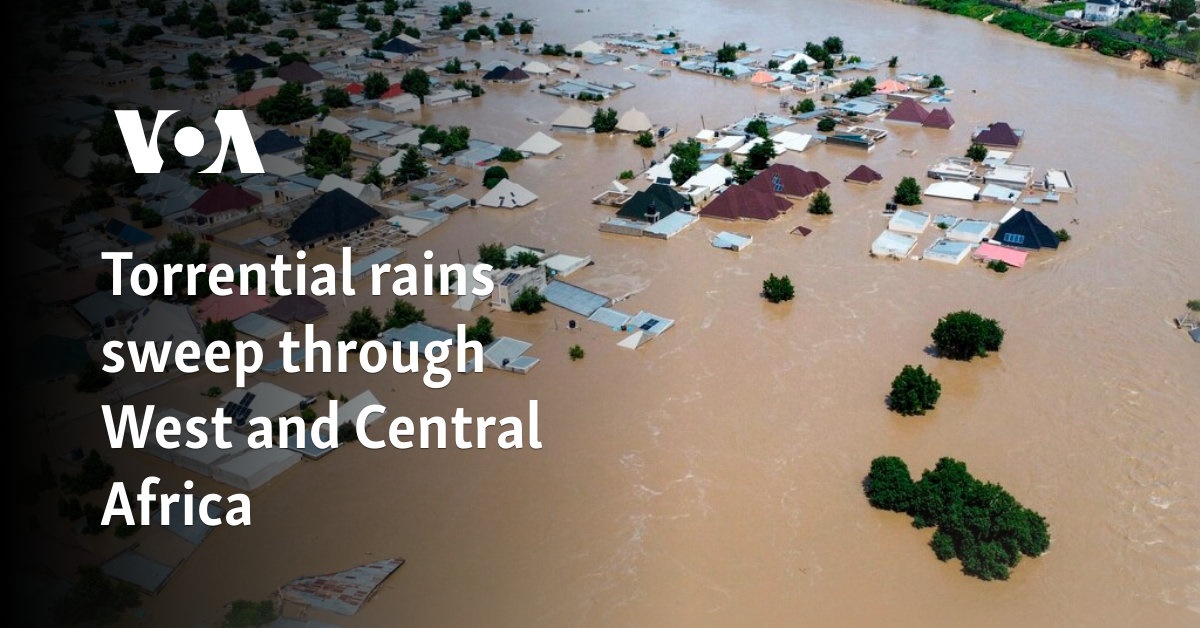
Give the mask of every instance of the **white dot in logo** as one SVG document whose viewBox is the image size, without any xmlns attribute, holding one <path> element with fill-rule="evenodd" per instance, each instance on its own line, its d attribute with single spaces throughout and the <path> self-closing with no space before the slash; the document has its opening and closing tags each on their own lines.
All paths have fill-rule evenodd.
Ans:
<svg viewBox="0 0 1200 628">
<path fill-rule="evenodd" d="M 199 129 L 189 126 L 185 126 L 177 131 L 174 137 L 174 144 L 177 151 L 182 155 L 186 157 L 194 156 L 200 153 L 204 146 L 205 142 L 203 134 Z"/>
</svg>

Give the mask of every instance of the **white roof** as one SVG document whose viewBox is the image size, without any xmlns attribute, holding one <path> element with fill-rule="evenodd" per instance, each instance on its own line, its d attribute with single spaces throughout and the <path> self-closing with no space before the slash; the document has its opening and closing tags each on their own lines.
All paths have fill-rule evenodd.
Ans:
<svg viewBox="0 0 1200 628">
<path fill-rule="evenodd" d="M 569 73 L 577 73 L 579 70 L 579 66 L 573 63 L 564 61 L 555 66 L 555 68 L 561 71 Z"/>
<path fill-rule="evenodd" d="M 801 52 L 797 52 L 790 58 L 778 66 L 778 69 L 783 72 L 791 73 L 794 68 L 800 61 L 804 61 L 810 70 L 816 69 L 819 65 L 817 61 L 811 57 Z"/>
<path fill-rule="evenodd" d="M 701 142 L 710 142 L 715 139 L 715 131 L 710 129 L 703 129 L 695 135 L 695 139 Z"/>
<path fill-rule="evenodd" d="M 771 138 L 779 148 L 796 152 L 802 152 L 807 148 L 812 138 L 812 135 L 788 131 L 781 131 Z"/>
<path fill-rule="evenodd" d="M 907 256 L 915 246 L 917 242 L 917 238 L 913 236 L 885 230 L 875 240 L 871 246 L 871 251 L 874 255 L 881 256 L 891 256 L 901 258 Z"/>
<path fill-rule="evenodd" d="M 353 421 L 358 417 L 362 410 L 371 405 L 382 405 L 371 390 L 366 390 L 343 404 L 339 404 L 337 414 L 335 421 L 339 426 L 345 423 Z M 373 414 L 365 421 L 369 425 L 379 418 L 379 414 Z"/>
<path fill-rule="evenodd" d="M 1059 191 L 1069 191 L 1072 189 L 1069 176 L 1064 170 L 1052 169 L 1048 169 L 1045 178 L 1046 184 L 1052 186 Z"/>
<path fill-rule="evenodd" d="M 674 154 L 670 154 L 666 159 L 648 169 L 645 175 L 648 180 L 655 181 L 659 178 L 665 178 L 670 179 L 672 175 L 670 168 L 671 163 L 679 157 Z"/>
<path fill-rule="evenodd" d="M 735 135 L 727 135 L 723 136 L 714 143 L 713 148 L 716 149 L 729 151 L 737 148 L 743 144 L 746 140 L 746 136 Z"/>
<path fill-rule="evenodd" d="M 756 146 L 765 142 L 764 138 L 758 137 L 754 137 L 737 148 L 734 153 L 738 155 L 747 155 Z"/>
<path fill-rule="evenodd" d="M 479 200 L 479 204 L 488 207 L 502 207 L 506 208 L 523 207 L 538 199 L 537 195 L 509 179 L 504 179 L 488 192 Z"/>
<path fill-rule="evenodd" d="M 125 332 L 127 340 L 143 343 L 150 342 L 161 343 L 169 340 L 176 344 L 188 340 L 192 340 L 201 346 L 205 344 L 202 335 L 193 319 L 188 307 L 154 300 L 142 310 L 130 318 L 126 326 Z"/>
<path fill-rule="evenodd" d="M 931 219 L 928 213 L 904 209 L 899 209 L 892 217 L 889 221 L 888 229 L 898 232 L 918 235 L 924 232 L 930 223 Z"/>
<path fill-rule="evenodd" d="M 561 147 L 562 143 L 540 131 L 538 131 L 531 136 L 517 147 L 516 150 L 530 153 L 538 155 L 547 155 L 552 153 Z"/>
<path fill-rule="evenodd" d="M 319 125 L 319 130 L 325 130 L 340 134 L 347 134 L 351 132 L 351 128 L 346 123 L 331 115 L 325 118 Z"/>
<path fill-rule="evenodd" d="M 346 179 L 338 175 L 330 174 L 324 177 L 318 187 L 318 192 L 327 192 L 337 189 L 341 189 L 361 200 L 372 201 L 378 201 L 381 197 L 381 192 L 378 187 L 372 184 L 367 184 Z"/>
<path fill-rule="evenodd" d="M 281 157 L 277 155 L 267 154 L 259 156 L 265 173 L 271 174 L 280 177 L 290 177 L 304 172 L 304 167 L 292 160 Z"/>
<path fill-rule="evenodd" d="M 183 446 L 173 450 L 173 462 L 184 468 L 205 476 L 214 477 L 215 466 L 223 461 L 228 460 L 248 450 L 249 446 L 247 437 L 227 427 L 222 433 L 231 446 L 228 450 L 221 448 L 214 437 L 210 437 L 205 446 L 199 449 L 191 449 Z"/>
<path fill-rule="evenodd" d="M 556 276 L 564 277 L 588 265 L 592 260 L 588 257 L 580 257 L 559 253 L 544 259 L 543 264 L 548 268 L 555 272 Z"/>
<path fill-rule="evenodd" d="M 575 46 L 570 50 L 573 52 L 580 52 L 583 54 L 596 54 L 603 51 L 603 46 L 592 40 L 587 40 Z"/>
<path fill-rule="evenodd" d="M 255 490 L 300 461 L 301 454 L 287 449 L 277 448 L 266 448 L 247 451 L 216 466 L 213 470 L 214 479 L 243 490 Z"/>
<path fill-rule="evenodd" d="M 417 237 L 431 230 L 435 225 L 430 221 L 410 216 L 398 215 L 388 219 L 388 223 L 400 229 L 411 237 Z"/>
<path fill-rule="evenodd" d="M 682 187 L 686 188 L 695 187 L 705 187 L 710 190 L 714 190 L 726 184 L 727 179 L 733 178 L 733 173 L 719 164 L 714 163 L 687 180 Z"/>
<path fill-rule="evenodd" d="M 282 416 L 288 411 L 298 406 L 304 397 L 272 383 L 260 382 L 248 389 L 234 389 L 222 396 L 220 400 L 230 403 L 239 403 L 247 393 L 254 394 L 253 398 L 249 404 L 250 412 L 250 418 L 261 416 L 273 419 Z"/>
<path fill-rule="evenodd" d="M 961 200 L 974 200 L 976 195 L 980 192 L 981 187 L 962 181 L 939 181 L 931 184 L 925 189 L 924 195 Z"/>
<path fill-rule="evenodd" d="M 587 128 L 591 126 L 592 122 L 592 114 L 581 107 L 577 106 L 571 106 L 556 118 L 551 124 L 555 126 L 574 128 Z"/>
<path fill-rule="evenodd" d="M 620 116 L 617 125 L 617 130 L 628 132 L 639 132 L 651 130 L 652 125 L 647 115 L 635 108 L 631 108 Z"/>
<path fill-rule="evenodd" d="M 530 61 L 521 68 L 526 72 L 532 74 L 551 74 L 552 68 L 546 64 L 539 61 Z"/>
<path fill-rule="evenodd" d="M 484 350 L 484 359 L 496 368 L 504 368 L 506 359 L 509 363 L 522 356 L 526 351 L 532 347 L 531 343 L 508 337 L 499 337 Z"/>
<path fill-rule="evenodd" d="M 379 168 L 382 174 L 389 176 L 396 172 L 406 151 L 402 150 L 395 154 L 380 161 L 379 164 Z"/>
<path fill-rule="evenodd" d="M 961 221 L 946 232 L 946 237 L 952 240 L 974 243 L 978 243 L 990 235 L 992 231 L 996 226 L 994 223 L 973 219 L 967 219 Z"/>
</svg>

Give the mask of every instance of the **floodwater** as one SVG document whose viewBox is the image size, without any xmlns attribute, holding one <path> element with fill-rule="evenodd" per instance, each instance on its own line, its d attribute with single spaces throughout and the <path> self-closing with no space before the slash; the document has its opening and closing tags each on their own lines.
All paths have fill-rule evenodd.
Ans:
<svg viewBox="0 0 1200 628">
<path fill-rule="evenodd" d="M 514 211 L 466 209 L 412 246 L 434 250 L 436 262 L 472 258 L 479 241 L 503 241 L 592 256 L 595 263 L 569 280 L 623 300 L 623 311 L 649 310 L 678 321 L 663 337 L 634 352 L 614 345 L 622 336 L 588 324 L 569 330 L 571 315 L 554 307 L 534 317 L 494 313 L 498 333 L 531 341 L 541 364 L 526 376 L 494 372 L 457 378 L 446 390 L 426 390 L 415 376 L 301 375 L 277 381 L 298 392 L 374 390 L 395 414 L 523 414 L 529 398 L 540 400 L 541 451 L 367 451 L 357 444 L 295 468 L 253 496 L 253 526 L 217 529 L 144 610 L 148 626 L 214 622 L 233 598 L 263 599 L 291 579 L 397 555 L 408 561 L 355 617 L 313 616 L 347 626 L 864 625 L 1194 625 L 1200 617 L 1200 440 L 1197 348 L 1169 320 L 1200 294 L 1195 174 L 1200 163 L 1200 83 L 1085 52 L 1057 50 L 980 23 L 886 2 L 695 2 L 680 6 L 618 0 L 580 12 L 549 0 L 510 6 L 517 14 L 540 17 L 535 40 L 574 44 L 600 33 L 668 26 L 708 45 L 743 40 L 769 51 L 839 34 L 863 58 L 901 57 L 901 70 L 940 73 L 956 91 L 949 106 L 959 124 L 948 132 L 885 125 L 892 134 L 871 153 L 819 145 L 782 159 L 828 176 L 835 215 L 811 217 L 800 206 L 774 224 L 731 224 L 704 220 L 668 242 L 601 234 L 596 227 L 613 210 L 589 203 L 623 169 L 637 170 L 664 151 L 637 149 L 626 135 L 562 137 L 561 159 L 530 160 L 509 168 L 512 178 L 541 196 L 534 206 Z M 918 177 L 941 154 L 962 154 L 973 128 L 998 119 L 1027 131 L 1014 162 L 1069 170 L 1080 190 L 1060 204 L 1034 208 L 1052 228 L 1068 227 L 1074 239 L 1056 252 L 1031 254 L 1029 266 L 999 276 L 976 265 L 871 259 L 867 247 L 887 223 L 881 209 L 900 176 Z M 1008 582 L 979 582 L 931 556 L 928 530 L 913 530 L 906 516 L 870 509 L 859 486 L 873 457 L 899 454 L 916 473 L 946 456 L 962 459 L 978 478 L 999 483 L 1048 520 L 1054 540 L 1047 556 L 1022 561 Z M 585 67 L 585 78 L 638 83 L 606 104 L 623 111 L 633 105 L 684 136 L 778 107 L 778 95 L 744 84 L 681 73 L 658 79 L 613 67 Z M 567 106 L 529 85 L 491 88 L 479 102 L 428 111 L 419 122 L 469 125 L 475 135 L 515 146 Z M 999 320 L 1008 333 L 1001 352 L 966 364 L 935 359 L 925 352 L 938 316 L 965 307 Z M 943 383 L 942 401 L 927 417 L 899 418 L 883 406 L 890 381 L 904 364 L 922 364 Z M 136 399 L 203 412 L 212 408 L 198 393 L 214 382 L 231 389 L 231 377 L 183 378 Z M 769 305 L 757 293 L 771 272 L 791 276 L 798 293 L 790 304 Z M 323 328 L 330 331 L 362 303 L 384 310 L 391 297 L 358 296 L 334 304 Z M 441 298 L 416 299 L 433 323 L 446 325 L 473 320 Z M 921 209 L 998 219 L 1002 207 L 931 200 Z M 708 237 L 725 228 L 752 234 L 755 244 L 737 254 L 710 247 Z M 861 162 L 883 173 L 884 184 L 864 189 L 840 180 Z M 166 464 L 130 452 L 122 468 L 184 479 Z M 517 59 L 510 50 L 449 50 L 444 54 Z M 566 356 L 574 343 L 588 352 L 578 363 Z M 814 231 L 805 239 L 788 232 L 801 223 Z"/>
</svg>

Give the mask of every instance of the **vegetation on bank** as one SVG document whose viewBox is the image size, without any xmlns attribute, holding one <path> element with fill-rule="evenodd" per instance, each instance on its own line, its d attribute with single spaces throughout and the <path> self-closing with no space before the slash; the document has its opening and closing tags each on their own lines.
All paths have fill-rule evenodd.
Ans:
<svg viewBox="0 0 1200 628">
<path fill-rule="evenodd" d="M 1022 556 L 1037 557 L 1049 548 L 1050 537 L 1045 519 L 1038 513 L 1023 506 L 999 485 L 981 482 L 967 471 L 966 464 L 947 457 L 940 459 L 933 470 L 925 470 L 919 481 L 913 482 L 906 463 L 896 456 L 881 456 L 872 461 L 870 471 L 864 482 L 864 490 L 870 504 L 876 508 L 910 514 L 915 528 L 936 527 L 930 545 L 939 560 L 960 559 L 964 573 L 985 580 L 1006 580 Z"/>
<path fill-rule="evenodd" d="M 1108 56 L 1124 56 L 1136 50 L 1142 50 L 1150 54 L 1156 64 L 1175 57 L 1154 44 L 1186 50 L 1194 54 L 1200 53 L 1200 30 L 1177 30 L 1166 16 L 1150 13 L 1138 13 L 1118 21 L 1110 29 L 1099 28 L 1088 31 L 1081 36 L 1056 27 L 1053 21 L 1037 15 L 995 5 L 982 0 L 905 0 L 910 3 L 947 13 L 983 20 L 990 17 L 990 22 L 1000 27 L 1023 35 L 1029 38 L 1058 47 L 1073 47 L 1082 42 L 1094 50 Z M 1084 8 L 1082 1 L 1046 6 L 1042 11 L 1055 15 L 1064 15 L 1068 10 Z M 1127 41 L 1111 34 L 1111 30 L 1123 31 L 1148 39 L 1146 44 Z"/>
</svg>

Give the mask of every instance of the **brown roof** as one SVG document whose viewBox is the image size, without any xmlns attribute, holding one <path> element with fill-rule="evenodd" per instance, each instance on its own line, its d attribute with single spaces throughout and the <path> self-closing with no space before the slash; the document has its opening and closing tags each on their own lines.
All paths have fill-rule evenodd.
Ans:
<svg viewBox="0 0 1200 628">
<path fill-rule="evenodd" d="M 261 204 L 259 197 L 227 182 L 223 181 L 209 189 L 192 203 L 191 208 L 197 213 L 203 215 L 209 215 L 225 211 L 246 209 Z"/>
<path fill-rule="evenodd" d="M 898 106 L 887 115 L 885 119 L 891 121 L 915 123 L 919 124 L 924 123 L 928 116 L 930 115 L 928 111 L 913 99 L 905 99 L 900 102 Z"/>
<path fill-rule="evenodd" d="M 843 181 L 846 181 L 867 184 L 882 180 L 882 175 L 864 164 L 859 166 L 846 176 Z"/>
<path fill-rule="evenodd" d="M 314 69 L 309 64 L 299 61 L 295 61 L 278 69 L 278 77 L 287 81 L 305 84 L 311 83 L 323 79 L 322 74 Z"/>
<path fill-rule="evenodd" d="M 975 136 L 974 141 L 980 144 L 1003 147 L 1017 147 L 1020 142 L 1020 138 L 1007 123 L 1001 122 L 995 122 L 986 129 L 980 132 Z"/>
<path fill-rule="evenodd" d="M 922 125 L 930 128 L 946 129 L 947 130 L 954 126 L 955 122 L 948 109 L 944 107 L 932 110 Z"/>
<path fill-rule="evenodd" d="M 819 173 L 814 171 L 807 171 L 791 165 L 776 163 L 763 170 L 745 184 L 745 187 L 764 192 L 781 194 L 793 197 L 806 197 L 829 185 L 829 180 Z"/>
<path fill-rule="evenodd" d="M 250 90 L 239 94 L 232 98 L 228 103 L 231 107 L 254 107 L 267 98 L 275 96 L 278 92 L 280 87 L 278 84 Z"/>
<path fill-rule="evenodd" d="M 772 193 L 758 190 L 743 186 L 732 186 L 703 208 L 700 212 L 702 216 L 732 220 L 748 219 L 761 220 L 771 220 L 791 209 L 791 201 Z"/>
<path fill-rule="evenodd" d="M 289 295 L 282 298 L 275 303 L 259 312 L 261 314 L 285 323 L 296 321 L 307 323 L 319 319 L 329 312 L 324 304 L 312 297 L 304 295 Z"/>
</svg>

